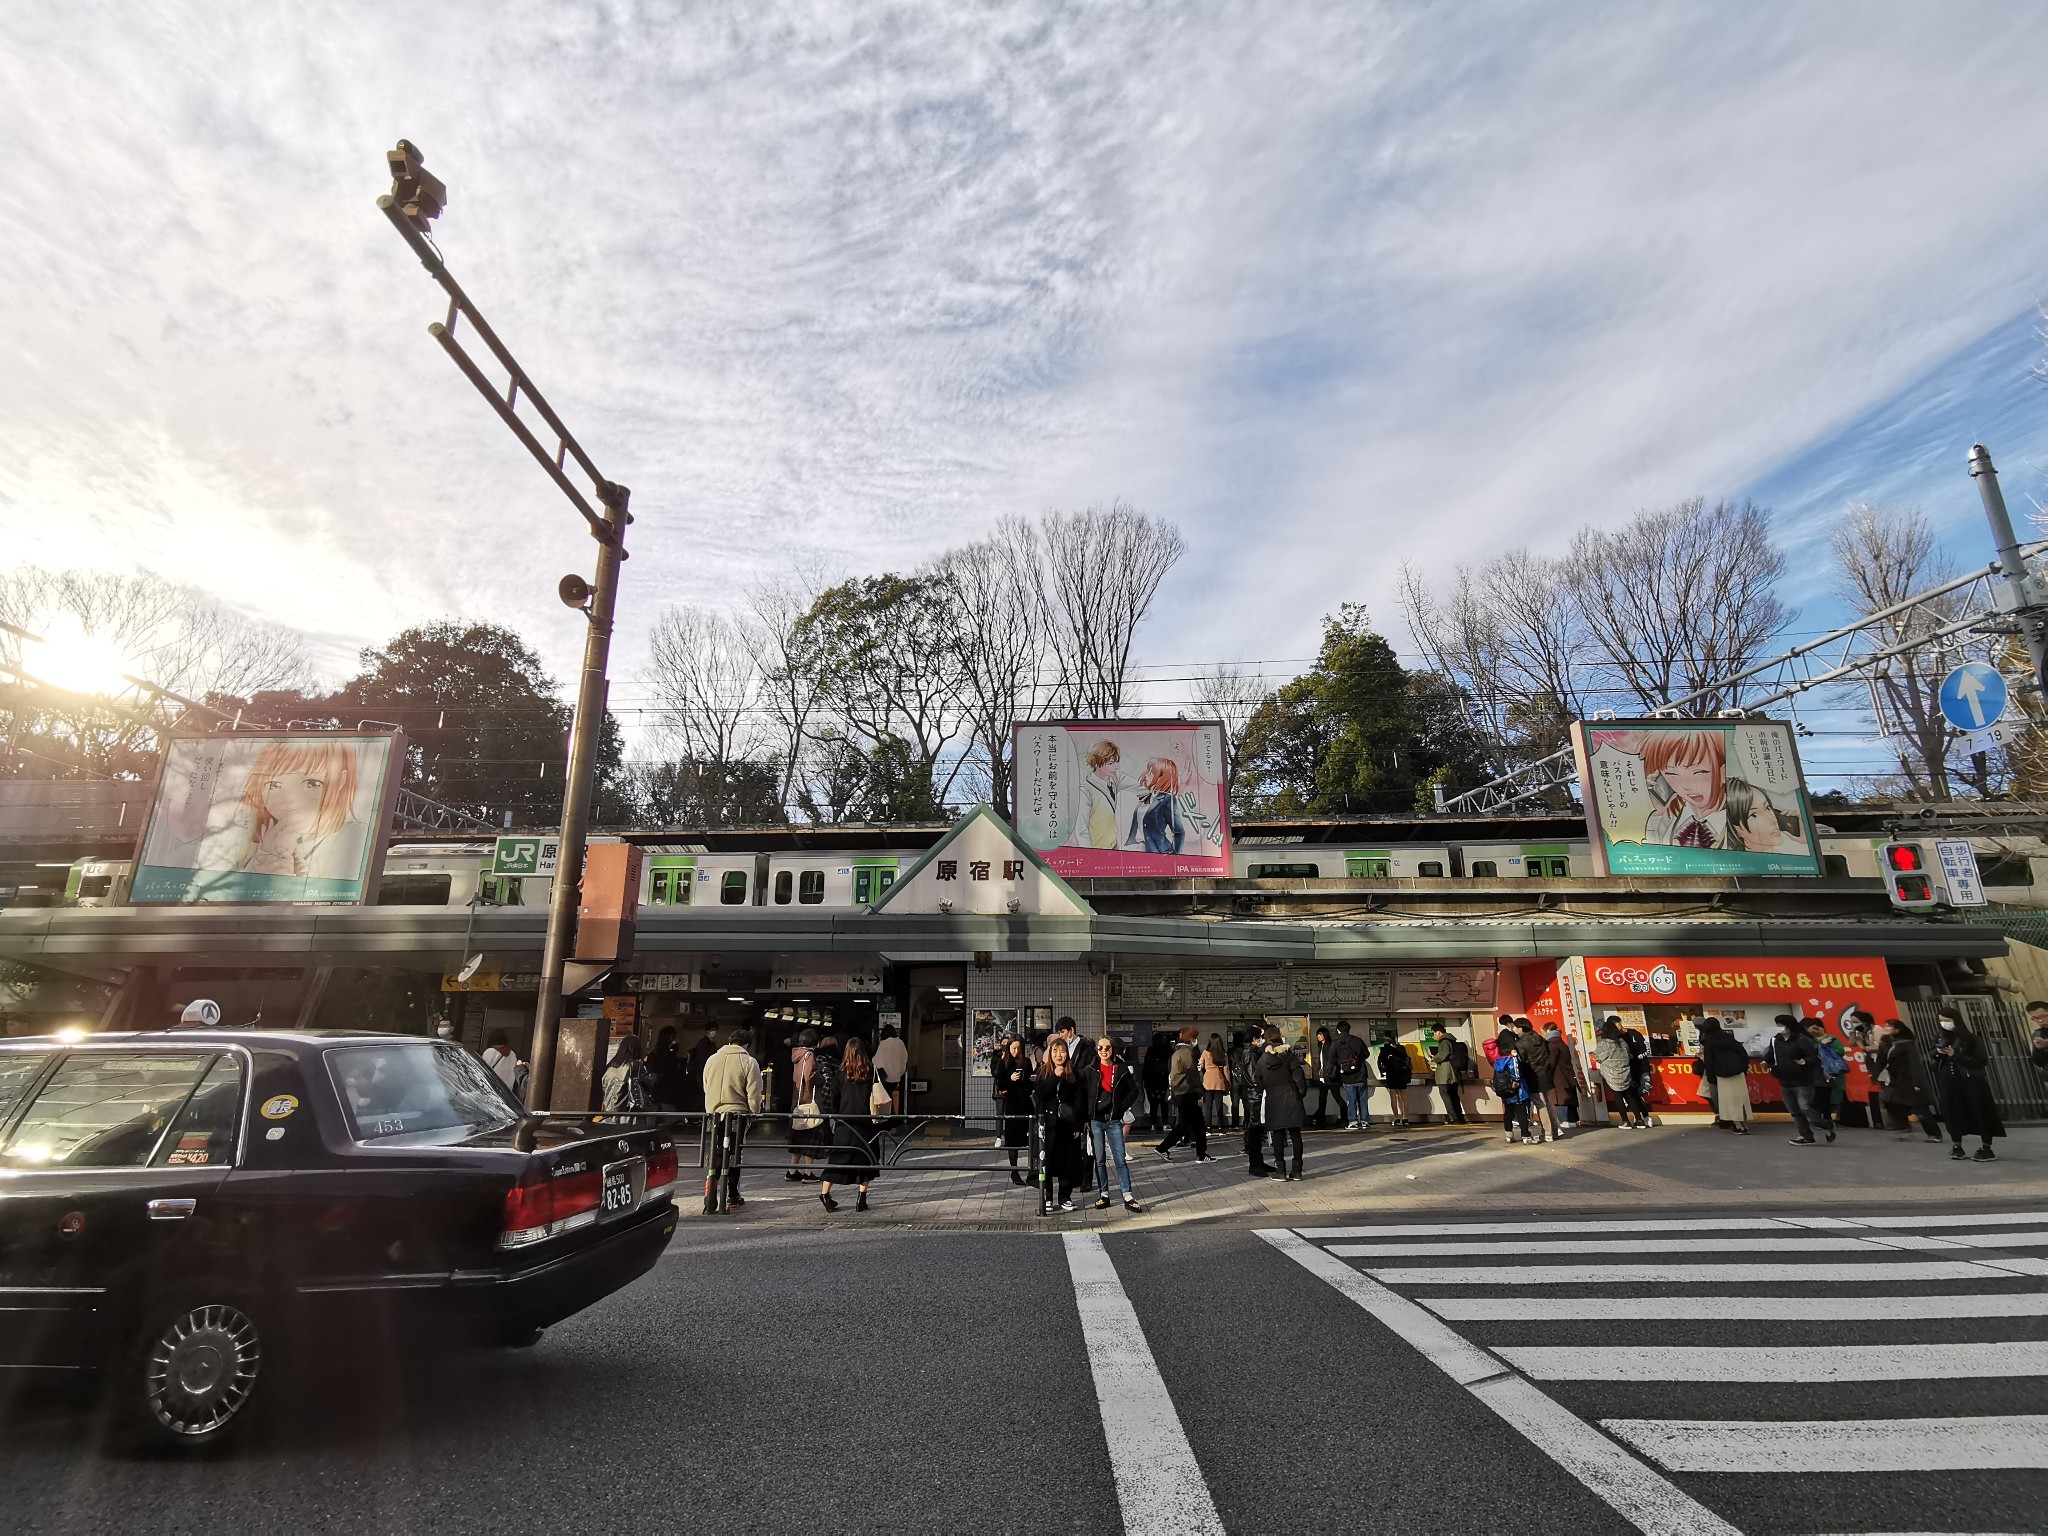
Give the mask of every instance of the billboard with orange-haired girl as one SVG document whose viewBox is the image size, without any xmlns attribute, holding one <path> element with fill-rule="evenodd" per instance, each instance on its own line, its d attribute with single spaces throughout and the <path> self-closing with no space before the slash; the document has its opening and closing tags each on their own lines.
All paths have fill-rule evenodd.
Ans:
<svg viewBox="0 0 2048 1536">
<path fill-rule="evenodd" d="M 1822 866 L 1792 725 L 1775 720 L 1717 719 L 1707 720 L 1584 721 L 1573 724 L 1573 739 L 1596 874 L 1820 874 Z"/>
<path fill-rule="evenodd" d="M 308 734 L 242 734 L 176 739 L 167 744 L 162 775 L 139 852 L 131 899 L 138 903 L 255 902 L 359 903 L 372 898 L 395 787 L 393 766 L 403 755 L 396 735 Z"/>
<path fill-rule="evenodd" d="M 1015 726 L 1015 830 L 1059 873 L 1066 876 L 1229 875 L 1229 842 L 1224 737 L 1218 722 L 1098 720 L 1021 722 Z"/>
</svg>

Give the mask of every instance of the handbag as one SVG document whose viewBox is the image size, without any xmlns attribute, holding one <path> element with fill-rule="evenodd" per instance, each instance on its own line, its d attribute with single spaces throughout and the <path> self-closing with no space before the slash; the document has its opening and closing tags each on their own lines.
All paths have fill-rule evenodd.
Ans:
<svg viewBox="0 0 2048 1536">
<path fill-rule="evenodd" d="M 807 1132 L 815 1130 L 823 1124 L 823 1114 L 814 1098 L 797 1105 L 790 1122 L 791 1129 L 801 1132 Z"/>
<path fill-rule="evenodd" d="M 871 1089 L 869 1097 L 869 1109 L 871 1115 L 888 1115 L 893 1107 L 888 1089 L 878 1075 Z"/>
</svg>

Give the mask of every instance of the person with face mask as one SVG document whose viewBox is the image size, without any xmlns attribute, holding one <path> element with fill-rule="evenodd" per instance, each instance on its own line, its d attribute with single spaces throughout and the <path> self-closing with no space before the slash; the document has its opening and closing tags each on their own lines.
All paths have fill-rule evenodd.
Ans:
<svg viewBox="0 0 2048 1536">
<path fill-rule="evenodd" d="M 1936 1083 L 1951 1141 L 1951 1159 L 1965 1159 L 1964 1137 L 1975 1134 L 1980 1144 L 1973 1159 L 1982 1162 L 1996 1159 L 1990 1142 L 2005 1133 L 1988 1079 L 1988 1065 L 1982 1041 L 1954 1013 L 1943 1009 L 1938 1016 L 1939 1035 L 1934 1046 Z"/>
<path fill-rule="evenodd" d="M 446 1017 L 437 1018 L 435 1029 L 437 1037 L 442 1040 L 451 1041 L 455 1040 L 456 1032 L 454 1023 Z"/>
<path fill-rule="evenodd" d="M 1939 1144 L 1941 1139 L 1939 1124 L 1928 1098 L 1928 1091 L 1912 1031 L 1902 1020 L 1886 1019 L 1878 1045 L 1867 1061 L 1871 1078 L 1880 1085 L 1878 1101 L 1898 1140 L 1912 1140 L 1909 1117 L 1917 1115 L 1926 1140 Z"/>
<path fill-rule="evenodd" d="M 1765 1062 L 1778 1081 L 1783 1102 L 1797 1129 L 1794 1144 L 1815 1145 L 1816 1091 L 1825 1084 L 1818 1048 L 1793 1015 L 1779 1014 L 1775 1020 L 1778 1032 L 1766 1051 Z M 1832 1124 L 1825 1126 L 1827 1142 L 1836 1140 Z"/>
</svg>

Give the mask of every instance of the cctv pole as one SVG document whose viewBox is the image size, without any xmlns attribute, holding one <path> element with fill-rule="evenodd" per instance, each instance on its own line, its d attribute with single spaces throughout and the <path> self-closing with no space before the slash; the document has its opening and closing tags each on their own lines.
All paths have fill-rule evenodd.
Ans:
<svg viewBox="0 0 2048 1536">
<path fill-rule="evenodd" d="M 595 583 L 585 611 L 588 627 L 570 742 L 565 795 L 534 1023 L 527 1105 L 532 1110 L 550 1109 L 565 972 L 573 945 L 597 753 L 608 692 L 606 673 L 620 567 L 624 559 L 630 491 L 602 475 L 447 269 L 427 232 L 447 201 L 445 186 L 424 169 L 424 156 L 402 139 L 387 155 L 393 190 L 377 204 L 450 299 L 446 320 L 429 325 L 430 333 L 581 514 L 599 546 Z M 509 377 L 502 394 L 455 338 L 459 319 L 467 319 Z M 522 396 L 558 440 L 551 453 L 518 413 Z M 572 467 L 590 482 L 589 496 L 570 475 Z"/>
</svg>

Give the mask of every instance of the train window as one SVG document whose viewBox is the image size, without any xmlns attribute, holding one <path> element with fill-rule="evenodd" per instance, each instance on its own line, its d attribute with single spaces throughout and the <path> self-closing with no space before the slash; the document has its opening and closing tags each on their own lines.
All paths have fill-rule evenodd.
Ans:
<svg viewBox="0 0 2048 1536">
<path fill-rule="evenodd" d="M 874 899 L 873 870 L 866 868 L 856 868 L 853 873 L 853 904 L 864 906 L 870 904 Z"/>
<path fill-rule="evenodd" d="M 878 897 L 889 890 L 897 880 L 897 871 L 892 868 L 883 868 L 876 871 L 875 889 Z"/>
<path fill-rule="evenodd" d="M 1253 864 L 1248 867 L 1248 876 L 1253 879 L 1318 878 L 1321 872 L 1318 865 L 1311 863 L 1284 863 L 1280 864 Z"/>
<path fill-rule="evenodd" d="M 747 900 L 748 874 L 744 871 L 735 870 L 725 872 L 721 879 L 720 904 L 733 905 L 744 905 Z"/>
<path fill-rule="evenodd" d="M 77 894 L 80 899 L 103 898 L 110 894 L 112 879 L 111 874 L 83 875 L 78 882 Z"/>
<path fill-rule="evenodd" d="M 1420 861 L 1417 866 L 1417 873 L 1419 877 L 1428 878 L 1441 878 L 1444 874 L 1444 864 L 1440 861 Z"/>
<path fill-rule="evenodd" d="M 1527 877 L 1544 877 L 1547 873 L 1544 860 L 1533 857 L 1525 857 L 1523 874 Z"/>
<path fill-rule="evenodd" d="M 1847 856 L 1825 853 L 1822 857 L 1823 875 L 1834 877 L 1848 877 L 1850 872 Z"/>
<path fill-rule="evenodd" d="M 1471 863 L 1469 873 L 1472 878 L 1498 878 L 1497 860 L 1478 860 Z"/>
<path fill-rule="evenodd" d="M 800 872 L 798 902 L 804 904 L 820 904 L 824 901 L 825 887 L 825 878 L 823 870 L 806 870 Z"/>
<path fill-rule="evenodd" d="M 1389 878 L 1391 874 L 1391 861 L 1387 859 L 1368 859 L 1361 862 L 1356 873 L 1360 878 L 1381 879 Z"/>
<path fill-rule="evenodd" d="M 484 876 L 480 881 L 480 901 L 486 905 L 511 906 L 522 905 L 523 884 L 520 877 L 506 876 Z"/>
<path fill-rule="evenodd" d="M 1569 861 L 1564 858 L 1553 858 L 1547 861 L 1548 872 L 1552 877 L 1561 878 L 1567 878 L 1570 874 Z"/>
<path fill-rule="evenodd" d="M 387 873 L 381 880 L 376 905 L 443 906 L 448 904 L 452 888 L 452 875 L 445 873 Z"/>
<path fill-rule="evenodd" d="M 793 880 L 790 870 L 778 871 L 774 878 L 773 899 L 775 904 L 784 905 L 791 903 Z"/>
<path fill-rule="evenodd" d="M 650 905 L 690 905 L 693 892 L 694 869 L 688 866 L 678 867 L 657 867 L 652 873 L 650 881 Z"/>
</svg>

